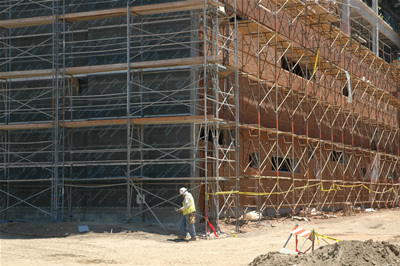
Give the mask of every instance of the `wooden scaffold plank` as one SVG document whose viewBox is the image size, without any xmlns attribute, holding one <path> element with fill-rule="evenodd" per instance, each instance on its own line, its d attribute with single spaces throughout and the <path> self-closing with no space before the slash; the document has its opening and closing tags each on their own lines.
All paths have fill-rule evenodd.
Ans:
<svg viewBox="0 0 400 266">
<path fill-rule="evenodd" d="M 160 68 L 176 67 L 185 66 L 200 65 L 204 64 L 204 57 L 187 57 L 189 58 L 184 58 L 161 60 L 138 62 L 134 62 L 130 64 L 131 71 L 132 70 Z M 64 69 L 66 75 L 91 74 L 118 71 L 122 71 L 127 70 L 127 64 L 123 63 L 118 64 L 114 64 L 98 65 L 90 66 L 72 67 Z M 22 78 L 41 77 L 50 76 L 54 73 L 52 69 L 45 69 L 43 70 L 12 71 L 8 72 L 0 72 L 0 79 L 6 80 Z M 210 58 L 207 61 L 207 63 L 217 63 L 217 61 Z M 64 70 L 60 68 L 59 73 L 63 73 Z"/>
<path fill-rule="evenodd" d="M 160 117 L 134 118 L 129 119 L 132 125 L 144 125 L 167 124 L 199 124 L 204 123 L 206 119 L 208 123 L 209 122 L 224 122 L 224 120 L 215 117 L 211 115 L 205 117 L 202 115 L 197 116 L 182 116 Z M 59 122 L 59 127 L 70 128 L 95 127 L 107 126 L 126 125 L 128 120 L 125 118 L 120 119 L 105 119 L 93 120 L 73 121 L 69 121 Z M 48 123 L 20 123 L 16 124 L 0 125 L 0 131 L 34 130 L 45 129 L 51 129 L 54 123 L 50 122 Z"/>
<path fill-rule="evenodd" d="M 186 1 L 181 1 L 169 3 L 165 3 L 130 7 L 130 13 L 133 15 L 138 15 L 142 16 L 147 15 L 152 15 L 172 12 L 176 12 L 200 9 L 204 8 L 204 0 L 188 0 Z M 85 12 L 71 13 L 60 17 L 58 21 L 62 22 L 65 18 L 65 21 L 71 23 L 76 22 L 96 20 L 118 17 L 122 17 L 127 15 L 127 8 L 117 8 L 115 9 L 111 9 Z M 42 16 L 36 17 L 4 20 L 0 21 L 0 28 L 8 29 L 44 25 L 51 25 L 54 20 L 53 16 Z M 207 0 L 207 4 L 216 7 L 222 6 L 223 5 L 212 0 Z"/>
</svg>

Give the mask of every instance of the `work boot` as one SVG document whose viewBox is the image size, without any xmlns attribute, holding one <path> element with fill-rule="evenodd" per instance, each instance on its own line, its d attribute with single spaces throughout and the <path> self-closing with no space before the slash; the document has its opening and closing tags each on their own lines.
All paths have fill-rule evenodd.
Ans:
<svg viewBox="0 0 400 266">
<path fill-rule="evenodd" d="M 187 241 L 196 241 L 196 238 L 191 238 Z"/>
<path fill-rule="evenodd" d="M 182 240 L 186 238 L 183 236 L 177 236 L 179 237 L 177 238 Z"/>
</svg>

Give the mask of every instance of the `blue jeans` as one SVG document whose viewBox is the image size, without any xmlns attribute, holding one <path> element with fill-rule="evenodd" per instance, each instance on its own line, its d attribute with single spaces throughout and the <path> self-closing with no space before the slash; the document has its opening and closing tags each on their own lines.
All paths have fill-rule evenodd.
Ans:
<svg viewBox="0 0 400 266">
<path fill-rule="evenodd" d="M 192 238 L 196 238 L 195 225 L 196 224 L 190 224 L 190 216 L 193 214 L 189 214 L 187 215 L 183 215 L 181 220 L 180 227 L 180 232 L 182 236 L 186 237 L 186 230 L 187 228 L 189 233 L 191 237 Z"/>
</svg>

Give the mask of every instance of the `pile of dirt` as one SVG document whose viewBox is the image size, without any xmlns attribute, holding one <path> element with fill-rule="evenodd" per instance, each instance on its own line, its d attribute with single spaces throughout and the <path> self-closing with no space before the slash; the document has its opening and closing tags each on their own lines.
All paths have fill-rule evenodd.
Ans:
<svg viewBox="0 0 400 266">
<path fill-rule="evenodd" d="M 294 265 L 300 266 L 301 265 L 350 265 L 354 266 L 369 265 L 400 265 L 400 247 L 386 242 L 373 242 L 371 239 L 364 242 L 360 241 L 342 241 L 331 245 L 327 245 L 320 248 L 309 254 L 295 255 L 282 254 L 278 252 L 271 252 L 267 254 L 258 256 L 249 264 L 250 266 L 269 265 L 275 265 L 279 266 Z"/>
</svg>

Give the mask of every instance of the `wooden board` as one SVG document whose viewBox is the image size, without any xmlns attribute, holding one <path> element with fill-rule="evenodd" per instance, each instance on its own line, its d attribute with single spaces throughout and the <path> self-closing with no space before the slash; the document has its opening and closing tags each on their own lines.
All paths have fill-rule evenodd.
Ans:
<svg viewBox="0 0 400 266">
<path fill-rule="evenodd" d="M 161 68 L 183 66 L 200 65 L 204 64 L 204 57 L 190 57 L 188 58 L 183 58 L 166 60 L 162 60 L 139 62 L 135 62 L 130 64 L 131 70 L 140 69 L 144 69 Z M 109 72 L 116 71 L 121 71 L 127 70 L 127 64 L 123 63 L 118 64 L 100 65 L 91 66 L 73 67 L 65 68 L 65 75 L 69 75 L 88 74 Z M 37 77 L 53 76 L 53 70 L 49 69 L 44 70 L 32 70 L 22 71 L 0 72 L 0 79 L 9 80 L 11 79 Z M 210 59 L 206 60 L 207 63 L 217 63 L 217 61 Z M 60 73 L 63 73 L 63 69 L 60 69 Z"/>
<path fill-rule="evenodd" d="M 175 12 L 192 10 L 201 9 L 204 7 L 204 0 L 192 0 L 188 1 L 182 1 L 166 3 L 158 4 L 144 6 L 130 7 L 131 14 L 144 16 L 145 15 L 151 15 L 163 13 Z M 215 7 L 220 6 L 224 6 L 221 4 L 211 0 L 207 0 L 207 3 Z"/>
<path fill-rule="evenodd" d="M 331 22 L 340 22 L 340 18 L 330 12 L 316 2 L 305 2 L 306 5 L 311 7 L 311 10 L 315 12 L 315 14 L 316 14 Z"/>
<path fill-rule="evenodd" d="M 23 124 L 16 124 L 0 125 L 0 129 L 1 131 L 14 130 L 18 130 L 37 129 L 49 129 L 53 127 L 52 124 L 53 123 L 27 123 Z"/>
<path fill-rule="evenodd" d="M 141 16 L 184 11 L 200 9 L 204 8 L 204 0 L 189 0 L 185 1 L 180 1 L 176 2 L 130 7 L 130 13 L 133 15 L 139 15 Z M 70 23 L 84 21 L 96 20 L 117 17 L 122 17 L 127 15 L 127 8 L 118 8 L 116 9 L 112 9 L 93 11 L 65 14 L 65 16 L 60 16 L 59 21 L 61 23 L 65 17 L 65 21 Z M 4 20 L 0 21 L 0 28 L 4 28 L 8 29 L 13 28 L 28 27 L 32 26 L 47 25 L 53 24 L 54 19 L 53 16 L 41 16 L 39 17 L 35 17 L 16 19 Z M 212 0 L 207 0 L 207 3 L 212 6 L 218 7 L 223 5 Z"/>
<path fill-rule="evenodd" d="M 134 118 L 130 119 L 130 124 L 135 125 L 143 125 L 166 124 L 175 124 L 198 123 L 204 123 L 205 117 L 201 115 L 199 116 L 181 116 L 161 117 L 139 118 Z M 70 128 L 95 127 L 105 126 L 122 125 L 127 125 L 127 118 L 123 119 L 111 119 L 95 120 L 77 121 L 73 121 L 59 122 L 59 127 Z M 0 131 L 22 130 L 43 129 L 50 129 L 53 127 L 53 123 L 33 123 L 0 125 Z M 207 115 L 207 122 L 223 122 L 223 119 L 218 119 L 211 115 Z"/>
<path fill-rule="evenodd" d="M 173 124 L 196 123 L 200 123 L 204 122 L 204 116 L 175 116 L 171 117 L 161 117 L 139 118 L 130 118 L 130 124 L 142 125 L 165 124 Z M 89 127 L 105 126 L 120 125 L 127 125 L 127 119 L 110 119 L 108 120 L 102 120 L 82 121 L 78 121 L 64 122 L 60 123 L 60 127 L 70 128 Z M 211 116 L 207 116 L 208 121 L 217 121 Z"/>
<path fill-rule="evenodd" d="M 53 23 L 53 17 L 51 16 L 41 16 L 43 17 L 38 17 L 26 18 L 16 19 L 4 20 L 0 21 L 0 28 L 10 29 L 12 28 L 27 27 L 31 26 L 48 25 Z"/>
<path fill-rule="evenodd" d="M 38 70 L 22 71 L 2 72 L 0 72 L 0 79 L 8 80 L 9 79 L 24 78 L 37 77 L 48 76 L 52 76 L 53 74 L 53 70 L 49 69 L 45 69 L 43 70 Z"/>
<path fill-rule="evenodd" d="M 75 22 L 86 21 L 104 19 L 116 17 L 122 17 L 127 15 L 127 9 L 125 8 L 120 8 L 116 9 L 112 9 L 95 11 L 83 12 L 67 14 L 65 16 L 65 20 L 68 22 Z"/>
</svg>

